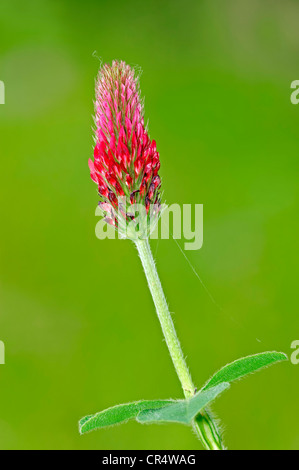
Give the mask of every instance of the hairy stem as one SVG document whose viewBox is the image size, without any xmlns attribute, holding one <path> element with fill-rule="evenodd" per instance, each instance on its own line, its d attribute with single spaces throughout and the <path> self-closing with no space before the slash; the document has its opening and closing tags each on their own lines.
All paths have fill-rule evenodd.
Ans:
<svg viewBox="0 0 299 470">
<path fill-rule="evenodd" d="M 186 398 L 189 398 L 195 394 L 196 390 L 189 372 L 171 316 L 155 265 L 148 239 L 134 241 L 138 250 L 156 309 L 157 313 L 168 348 L 171 357 Z M 205 409 L 195 419 L 193 423 L 193 428 L 206 450 L 219 450 L 223 449 L 220 436 L 215 423 L 212 418 Z"/>
</svg>

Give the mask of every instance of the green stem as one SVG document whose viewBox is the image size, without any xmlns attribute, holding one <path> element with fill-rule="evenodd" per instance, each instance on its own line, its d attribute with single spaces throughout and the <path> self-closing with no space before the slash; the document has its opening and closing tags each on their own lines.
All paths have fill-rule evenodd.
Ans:
<svg viewBox="0 0 299 470">
<path fill-rule="evenodd" d="M 189 398 L 196 393 L 196 389 L 194 385 L 185 360 L 167 304 L 166 300 L 157 271 L 148 240 L 144 239 L 135 241 L 142 263 L 158 316 L 166 342 L 171 357 L 186 398 Z M 207 411 L 203 410 L 195 419 L 193 423 L 193 428 L 206 450 L 219 450 L 223 449 L 220 436 L 215 423 Z"/>
</svg>

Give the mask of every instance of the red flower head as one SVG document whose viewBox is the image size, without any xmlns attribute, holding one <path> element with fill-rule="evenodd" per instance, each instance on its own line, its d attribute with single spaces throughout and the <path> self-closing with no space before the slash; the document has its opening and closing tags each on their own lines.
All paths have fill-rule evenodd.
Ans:
<svg viewBox="0 0 299 470">
<path fill-rule="evenodd" d="M 105 64 L 100 70 L 96 84 L 95 118 L 96 128 L 94 155 L 94 161 L 90 159 L 89 164 L 92 179 L 97 185 L 101 200 L 99 204 L 106 210 L 108 203 L 112 210 L 111 217 L 105 217 L 108 222 L 118 227 L 119 221 L 115 212 L 120 209 L 125 219 L 132 220 L 129 207 L 120 207 L 119 198 L 126 198 L 129 204 L 144 204 L 147 214 L 151 203 L 159 206 L 160 202 L 159 191 L 161 182 L 158 173 L 160 167 L 159 154 L 156 149 L 156 141 L 151 141 L 144 125 L 144 110 L 143 103 L 140 97 L 139 82 L 135 70 L 124 62 L 113 61 L 111 65 Z"/>
</svg>

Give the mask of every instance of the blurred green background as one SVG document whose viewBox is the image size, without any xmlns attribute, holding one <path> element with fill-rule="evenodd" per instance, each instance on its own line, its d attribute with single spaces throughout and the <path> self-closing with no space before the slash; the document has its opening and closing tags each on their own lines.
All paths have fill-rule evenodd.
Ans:
<svg viewBox="0 0 299 470">
<path fill-rule="evenodd" d="M 291 82 L 299 78 L 299 3 L 294 0 L 231 0 L 99 1 L 2 0 L 0 19 L 0 78 L 6 85 L 6 104 L 0 107 L 1 189 L 1 293 L 0 338 L 6 345 L 6 365 L 0 366 L 0 449 L 197 449 L 199 445 L 189 428 L 178 425 L 142 426 L 135 422 L 80 437 L 77 430 L 78 418 L 118 403 L 139 399 L 182 397 L 181 389 L 171 364 L 134 246 L 128 241 L 100 241 L 95 237 L 97 190 L 89 175 L 87 160 L 92 154 L 92 124 L 94 81 L 99 65 L 98 56 L 106 63 L 117 57 L 142 68 L 141 84 L 151 137 L 156 139 L 160 155 L 165 198 L 168 203 L 204 203 L 204 247 L 186 254 L 214 298 L 213 302 L 172 240 L 151 243 L 181 341 L 196 384 L 200 386 L 216 369 L 241 356 L 268 350 L 291 352 L 291 341 L 299 339 L 297 298 L 298 262 L 297 254 L 299 107 L 290 104 Z M 215 403 L 214 411 L 221 420 L 229 449 L 299 449 L 298 408 L 299 367 L 285 362 L 236 384 Z"/>
</svg>

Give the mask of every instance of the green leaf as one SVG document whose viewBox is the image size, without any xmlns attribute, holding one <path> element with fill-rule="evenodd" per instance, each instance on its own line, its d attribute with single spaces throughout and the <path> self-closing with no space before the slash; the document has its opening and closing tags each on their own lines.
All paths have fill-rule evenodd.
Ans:
<svg viewBox="0 0 299 470">
<path fill-rule="evenodd" d="M 141 423 L 168 422 L 176 422 L 186 424 L 190 424 L 193 418 L 205 407 L 221 393 L 231 386 L 227 383 L 222 383 L 212 388 L 207 391 L 199 392 L 192 398 L 185 400 L 179 400 L 161 408 L 154 410 L 146 410 L 139 413 L 136 420 Z"/>
<path fill-rule="evenodd" d="M 229 384 L 224 383 L 212 388 L 208 391 L 202 392 L 198 392 L 193 398 L 186 400 L 149 400 L 129 403 L 115 406 L 95 414 L 84 417 L 79 422 L 79 430 L 82 435 L 93 430 L 122 423 L 135 418 L 141 423 L 147 423 L 157 421 L 179 422 L 187 424 L 190 423 L 200 410 L 213 400 L 222 392 L 229 387 Z"/>
<path fill-rule="evenodd" d="M 239 359 L 227 365 L 215 374 L 207 383 L 200 392 L 190 399 L 184 400 L 150 400 L 134 402 L 115 406 L 98 413 L 84 417 L 79 422 L 79 430 L 81 434 L 97 429 L 118 424 L 136 418 L 138 422 L 142 423 L 165 422 L 177 422 L 185 424 L 189 424 L 198 414 L 200 410 L 204 408 L 221 393 L 230 386 L 229 383 L 280 361 L 284 361 L 288 359 L 284 353 L 270 352 L 266 352 Z"/>
<path fill-rule="evenodd" d="M 97 429 L 125 422 L 131 419 L 136 418 L 139 413 L 147 409 L 153 409 L 160 408 L 166 405 L 171 404 L 175 401 L 171 400 L 148 400 L 146 401 L 133 402 L 131 403 L 118 405 L 105 410 L 95 414 L 87 416 L 83 418 L 79 421 L 79 430 L 81 434 Z"/>
<path fill-rule="evenodd" d="M 232 382 L 254 372 L 278 362 L 288 360 L 288 357 L 284 353 L 274 352 L 267 352 L 245 357 L 237 360 L 227 365 L 217 372 L 207 383 L 202 390 L 207 390 L 215 386 L 224 382 Z"/>
</svg>

